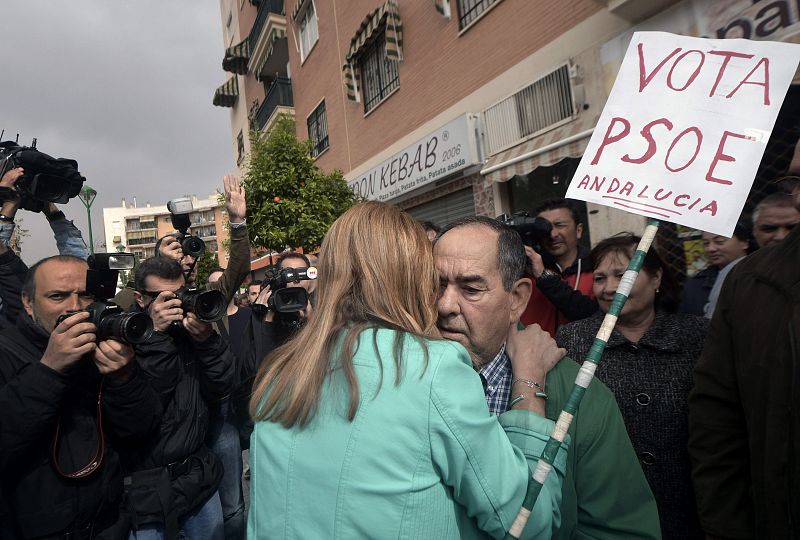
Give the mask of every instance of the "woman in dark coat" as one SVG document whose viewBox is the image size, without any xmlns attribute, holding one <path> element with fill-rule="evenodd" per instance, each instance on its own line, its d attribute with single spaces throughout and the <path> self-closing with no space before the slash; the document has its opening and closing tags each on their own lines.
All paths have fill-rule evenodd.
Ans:
<svg viewBox="0 0 800 540">
<path fill-rule="evenodd" d="M 642 270 L 620 315 L 596 374 L 614 393 L 623 416 L 630 437 L 658 505 L 664 540 L 703 538 L 695 508 L 687 447 L 688 435 L 688 394 L 691 388 L 693 367 L 702 350 L 708 321 L 699 316 L 673 314 L 677 306 L 674 282 L 655 251 L 651 249 L 645 259 Z M 609 238 L 599 243 L 591 253 L 594 270 L 593 290 L 602 311 L 589 318 L 559 328 L 556 340 L 575 359 L 581 361 L 585 359 L 615 292 L 639 241 L 638 237 L 626 233 Z"/>
</svg>

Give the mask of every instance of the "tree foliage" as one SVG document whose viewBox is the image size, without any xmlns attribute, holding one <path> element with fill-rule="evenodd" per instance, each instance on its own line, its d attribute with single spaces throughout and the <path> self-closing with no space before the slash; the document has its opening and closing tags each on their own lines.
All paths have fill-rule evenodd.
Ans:
<svg viewBox="0 0 800 540">
<path fill-rule="evenodd" d="M 311 143 L 307 140 L 300 140 L 296 137 L 294 120 L 289 115 L 281 115 L 270 133 L 266 136 L 257 131 L 251 132 L 251 152 L 244 180 L 247 196 L 248 213 L 247 218 L 252 245 L 280 251 L 288 247 L 301 247 L 307 252 L 319 246 L 330 225 L 345 211 L 360 200 L 349 188 L 340 171 L 325 173 L 317 167 L 311 155 Z"/>
<path fill-rule="evenodd" d="M 196 283 L 198 287 L 204 287 L 207 281 L 208 276 L 214 268 L 219 267 L 219 264 L 217 254 L 207 249 L 200 259 L 196 263 L 198 271 L 197 272 Z"/>
</svg>

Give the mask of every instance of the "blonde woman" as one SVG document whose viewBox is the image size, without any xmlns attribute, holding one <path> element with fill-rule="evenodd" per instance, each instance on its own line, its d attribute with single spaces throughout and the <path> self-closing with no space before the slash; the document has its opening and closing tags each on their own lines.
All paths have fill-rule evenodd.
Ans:
<svg viewBox="0 0 800 540">
<path fill-rule="evenodd" d="M 252 491 L 248 538 L 350 539 L 355 538 L 469 538 L 502 537 L 511 525 L 523 501 L 531 472 L 548 436 L 532 428 L 550 422 L 525 409 L 509 411 L 498 420 L 489 414 L 478 374 L 473 370 L 468 353 L 461 345 L 441 339 L 436 327 L 438 283 L 430 244 L 421 226 L 397 208 L 374 201 L 352 207 L 334 223 L 322 244 L 315 315 L 295 337 L 264 360 L 256 379 L 250 411 L 257 423 L 251 440 Z M 549 538 L 559 522 L 559 502 L 567 449 L 561 450 L 525 530 L 524 538 Z"/>
</svg>

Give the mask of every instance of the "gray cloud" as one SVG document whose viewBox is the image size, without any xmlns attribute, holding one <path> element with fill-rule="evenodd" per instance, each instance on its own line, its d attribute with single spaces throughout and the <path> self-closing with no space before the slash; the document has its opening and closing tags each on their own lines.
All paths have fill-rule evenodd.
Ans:
<svg viewBox="0 0 800 540">
<path fill-rule="evenodd" d="M 184 194 L 206 195 L 221 185 L 221 176 L 235 170 L 230 138 L 229 110 L 211 106 L 214 89 L 228 78 L 221 68 L 223 44 L 218 2 L 211 0 L 132 1 L 76 0 L 69 2 L 31 0 L 5 3 L 3 11 L 3 42 L 5 46 L 0 72 L 0 129 L 5 129 L 5 140 L 20 133 L 20 141 L 27 144 L 37 136 L 39 149 L 56 157 L 76 158 L 88 184 L 99 192 L 92 209 L 95 244 L 103 240 L 102 207 L 119 205 L 122 197 L 160 205 L 170 198 Z M 23 243 L 23 258 L 29 263 L 56 252 L 54 242 L 43 216 L 20 211 L 24 226 L 32 233 Z M 86 211 L 76 199 L 67 205 L 64 212 L 86 233 Z"/>
</svg>

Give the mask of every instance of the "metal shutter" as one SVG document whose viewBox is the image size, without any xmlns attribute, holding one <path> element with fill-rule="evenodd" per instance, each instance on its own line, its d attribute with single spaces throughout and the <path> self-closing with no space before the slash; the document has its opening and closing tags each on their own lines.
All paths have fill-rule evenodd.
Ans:
<svg viewBox="0 0 800 540">
<path fill-rule="evenodd" d="M 464 217 L 475 216 L 475 210 L 472 188 L 466 188 L 406 210 L 411 216 L 420 221 L 431 221 L 438 226 L 442 226 L 457 219 Z"/>
</svg>

